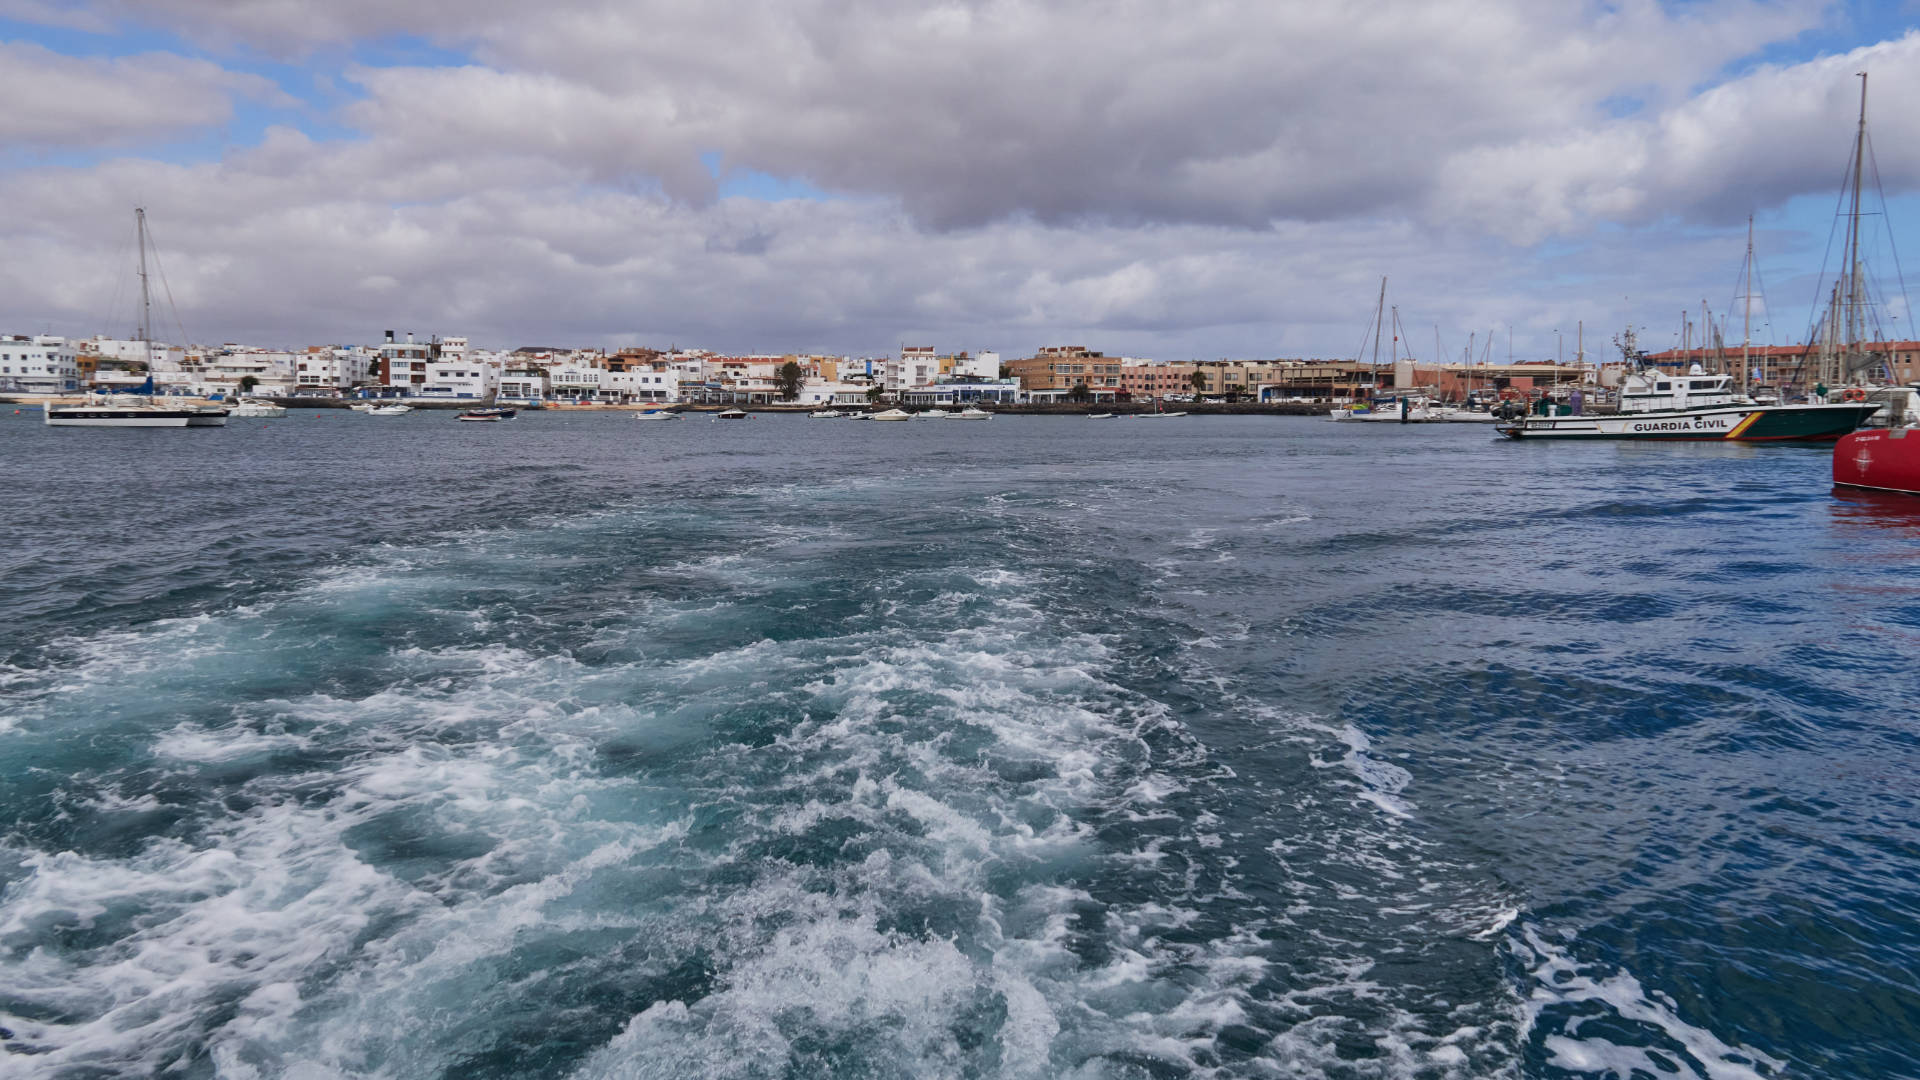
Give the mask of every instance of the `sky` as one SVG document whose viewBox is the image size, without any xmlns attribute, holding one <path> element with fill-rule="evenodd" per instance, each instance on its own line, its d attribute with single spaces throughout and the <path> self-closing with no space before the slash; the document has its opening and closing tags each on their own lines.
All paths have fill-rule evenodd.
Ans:
<svg viewBox="0 0 1920 1080">
<path fill-rule="evenodd" d="M 1629 325 L 1654 349 L 1677 343 L 1683 312 L 1709 308 L 1737 341 L 1749 292 L 1756 342 L 1802 340 L 1839 257 L 1831 239 L 1866 71 L 1872 150 L 1862 244 L 1887 334 L 1908 337 L 1902 252 L 1920 273 L 1920 5 L 1914 1 L 1354 0 L 981 0 L 933 5 L 883 0 L 651 2 L 647 0 L 0 0 L 0 333 L 130 334 L 135 322 L 133 207 L 145 206 L 159 254 L 157 337 L 287 347 L 378 342 L 384 330 L 467 337 L 480 347 L 674 345 L 734 352 L 888 354 L 904 344 L 1022 355 L 1060 343 L 1163 360 L 1353 356 L 1363 351 L 1383 277 L 1408 350 L 1421 359 L 1532 359 L 1610 353 L 1609 339 Z M 1759 273 L 1751 290 L 1741 280 L 1751 214 Z"/>
</svg>

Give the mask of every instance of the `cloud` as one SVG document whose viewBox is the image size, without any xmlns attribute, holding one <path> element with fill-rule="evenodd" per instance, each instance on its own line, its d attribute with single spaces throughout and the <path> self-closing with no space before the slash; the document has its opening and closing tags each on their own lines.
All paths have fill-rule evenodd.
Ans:
<svg viewBox="0 0 1920 1080">
<path fill-rule="evenodd" d="M 0 118 L 0 139 L 17 146 L 73 148 L 97 147 L 172 136 L 229 120 L 235 95 L 278 101 L 286 100 L 269 80 L 228 71 L 213 63 L 160 53 L 108 59 L 69 57 L 30 43 L 0 42 Z"/>
<path fill-rule="evenodd" d="M 1577 232 L 1596 220 L 1645 225 L 1665 218 L 1726 223 L 1799 194 L 1835 191 L 1850 152 L 1859 101 L 1858 71 L 1869 71 L 1876 158 L 1883 178 L 1895 192 L 1920 185 L 1920 117 L 1903 104 L 1920 98 L 1920 31 L 1898 39 L 1791 66 L 1765 66 L 1645 118 L 1630 119 L 1546 137 L 1465 149 L 1445 161 L 1429 210 L 1431 216 L 1472 223 L 1525 245 L 1557 233 Z"/>
</svg>

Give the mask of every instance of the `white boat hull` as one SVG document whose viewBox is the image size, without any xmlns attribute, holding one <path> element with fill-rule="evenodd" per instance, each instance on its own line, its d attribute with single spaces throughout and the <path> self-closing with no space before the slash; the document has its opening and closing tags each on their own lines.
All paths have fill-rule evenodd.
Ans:
<svg viewBox="0 0 1920 1080">
<path fill-rule="evenodd" d="M 172 409 L 158 408 L 154 409 L 74 406 L 47 406 L 44 422 L 49 426 L 144 428 L 211 427 L 226 425 L 228 413 L 224 410 Z"/>
<path fill-rule="evenodd" d="M 1501 423 L 1495 430 L 1514 439 L 1629 440 L 1664 441 L 1832 441 L 1855 429 L 1880 406 L 1874 403 L 1769 406 L 1741 405 L 1683 410 L 1667 410 L 1606 415 L 1535 417 Z"/>
</svg>

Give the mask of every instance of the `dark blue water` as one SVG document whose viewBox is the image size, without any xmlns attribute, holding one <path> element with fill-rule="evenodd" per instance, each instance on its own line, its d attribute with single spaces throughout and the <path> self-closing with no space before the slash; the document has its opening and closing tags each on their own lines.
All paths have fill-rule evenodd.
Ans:
<svg viewBox="0 0 1920 1080">
<path fill-rule="evenodd" d="M 1469 427 L 1363 429 L 1298 418 L 1033 419 L 879 425 L 761 417 L 744 424 L 637 424 L 618 416 L 534 414 L 504 425 L 308 413 L 209 431 L 81 431 L 0 417 L 0 1074 L 25 1077 L 1748 1077 L 1920 1076 L 1920 828 L 1915 823 L 1920 501 L 1842 499 L 1829 491 L 1825 451 L 1777 447 L 1505 445 Z"/>
</svg>

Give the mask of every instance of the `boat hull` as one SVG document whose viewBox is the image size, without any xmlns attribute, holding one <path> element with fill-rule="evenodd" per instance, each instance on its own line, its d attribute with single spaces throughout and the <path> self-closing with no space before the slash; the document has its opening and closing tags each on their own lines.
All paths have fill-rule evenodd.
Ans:
<svg viewBox="0 0 1920 1080">
<path fill-rule="evenodd" d="M 1839 486 L 1920 495 L 1920 429 L 1896 428 L 1857 431 L 1844 436 L 1836 443 L 1832 461 L 1833 482 Z"/>
<path fill-rule="evenodd" d="M 1878 404 L 1843 404 L 1768 406 L 1753 405 L 1714 407 L 1692 410 L 1586 416 L 1533 417 L 1497 424 L 1496 431 L 1512 439 L 1611 440 L 1651 441 L 1832 442 L 1853 431 L 1878 408 Z"/>
<path fill-rule="evenodd" d="M 151 428 L 204 427 L 225 426 L 228 414 L 222 410 L 204 412 L 194 409 L 127 409 L 123 408 L 71 406 L 67 407 L 47 407 L 44 422 L 49 426 Z"/>
</svg>

